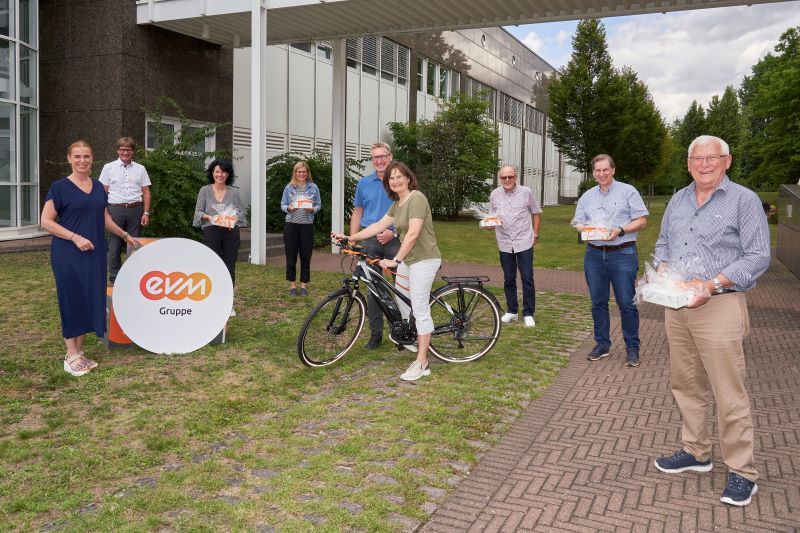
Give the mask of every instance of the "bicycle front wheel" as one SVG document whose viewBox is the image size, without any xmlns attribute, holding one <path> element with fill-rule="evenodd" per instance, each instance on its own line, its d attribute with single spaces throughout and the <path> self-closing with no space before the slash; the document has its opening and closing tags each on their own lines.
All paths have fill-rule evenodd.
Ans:
<svg viewBox="0 0 800 533">
<path fill-rule="evenodd" d="M 332 293 L 316 306 L 305 321 L 298 337 L 297 346 L 298 355 L 303 363 L 310 367 L 320 367 L 332 364 L 345 355 L 354 345 L 364 326 L 366 304 L 363 296 L 359 293 L 352 294 L 348 289 L 343 288 Z"/>
<path fill-rule="evenodd" d="M 493 297 L 480 287 L 447 285 L 436 291 L 431 301 L 431 313 L 435 327 L 431 340 L 430 352 L 436 357 L 447 362 L 466 362 L 478 359 L 491 350 L 496 343 L 501 330 L 500 309 Z"/>
</svg>

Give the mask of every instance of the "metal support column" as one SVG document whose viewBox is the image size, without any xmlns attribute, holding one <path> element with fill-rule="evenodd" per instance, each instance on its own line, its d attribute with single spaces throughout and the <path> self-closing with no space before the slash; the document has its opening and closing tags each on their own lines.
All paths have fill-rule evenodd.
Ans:
<svg viewBox="0 0 800 533">
<path fill-rule="evenodd" d="M 333 72 L 332 105 L 332 207 L 331 231 L 341 233 L 344 229 L 344 207 L 346 159 L 346 80 L 347 76 L 346 57 L 346 39 L 340 39 L 333 43 Z M 338 254 L 338 248 L 332 245 L 332 251 Z"/>
<path fill-rule="evenodd" d="M 251 134 L 251 264 L 266 264 L 266 183 L 265 179 L 266 161 L 266 88 L 267 30 L 267 9 L 266 0 L 252 0 L 251 23 L 251 111 L 252 115 Z"/>
</svg>

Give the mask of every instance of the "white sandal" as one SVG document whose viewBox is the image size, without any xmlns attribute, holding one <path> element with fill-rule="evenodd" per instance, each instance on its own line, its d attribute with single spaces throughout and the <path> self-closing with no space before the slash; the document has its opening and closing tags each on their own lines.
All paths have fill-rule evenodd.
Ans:
<svg viewBox="0 0 800 533">
<path fill-rule="evenodd" d="M 80 350 L 79 354 L 88 366 L 88 370 L 90 371 L 94 369 L 98 366 L 97 362 L 89 358 L 85 355 L 84 351 Z"/>
<path fill-rule="evenodd" d="M 79 377 L 86 374 L 91 370 L 85 365 L 87 365 L 85 357 L 79 353 L 71 355 L 67 354 L 64 360 L 64 370 L 72 376 Z"/>
</svg>

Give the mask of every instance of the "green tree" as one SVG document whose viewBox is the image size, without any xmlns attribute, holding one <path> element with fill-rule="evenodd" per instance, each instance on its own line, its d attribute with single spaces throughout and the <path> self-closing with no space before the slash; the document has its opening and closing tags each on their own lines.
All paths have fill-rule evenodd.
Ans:
<svg viewBox="0 0 800 533">
<path fill-rule="evenodd" d="M 614 112 L 619 95 L 611 59 L 607 47 L 605 29 L 601 22 L 595 19 L 580 20 L 572 40 L 573 50 L 572 57 L 566 66 L 559 70 L 558 76 L 550 81 L 548 111 L 550 122 L 549 133 L 554 143 L 569 162 L 588 178 L 591 158 L 598 153 L 606 151 L 606 141 L 614 134 L 619 118 Z"/>
<path fill-rule="evenodd" d="M 660 113 L 656 107 L 646 85 L 640 81 L 632 69 L 624 67 L 618 76 L 622 83 L 620 94 L 624 96 L 623 104 L 622 123 L 617 133 L 616 145 L 618 149 L 611 153 L 618 168 L 617 173 L 620 178 L 636 185 L 642 190 L 654 190 L 656 178 L 662 175 L 670 159 L 662 160 L 672 153 L 664 145 L 667 134 L 666 127 Z"/>
<path fill-rule="evenodd" d="M 687 168 L 687 156 L 688 146 L 694 138 L 707 133 L 705 109 L 697 101 L 693 101 L 683 118 L 675 120 L 668 130 L 672 140 L 673 148 L 671 161 L 660 180 L 658 186 L 661 191 L 668 194 L 687 185 L 692 180 Z"/>
<path fill-rule="evenodd" d="M 192 225 L 198 190 L 207 183 L 205 164 L 207 160 L 217 158 L 230 158 L 230 153 L 226 151 L 198 151 L 198 146 L 204 146 L 204 140 L 215 133 L 220 128 L 229 124 L 213 124 L 201 129 L 191 128 L 182 109 L 174 100 L 163 96 L 152 111 L 147 112 L 148 120 L 152 123 L 156 133 L 156 144 L 153 150 L 149 150 L 142 146 L 138 147 L 136 160 L 146 168 L 151 181 L 151 211 L 153 215 L 143 232 L 143 236 L 166 237 L 180 237 L 199 240 L 201 236 L 200 230 Z M 179 117 L 182 124 L 180 135 L 176 137 L 173 131 L 164 129 L 161 124 L 162 110 L 172 108 L 170 115 Z"/>
<path fill-rule="evenodd" d="M 550 82 L 549 131 L 554 143 L 569 162 L 588 178 L 590 171 L 590 161 L 597 153 L 608 153 L 615 159 L 618 177 L 642 186 L 652 184 L 664 165 L 661 160 L 667 130 L 646 86 L 631 68 L 615 69 L 608 54 L 604 26 L 597 20 L 592 19 L 579 22 L 573 41 L 573 54 L 568 64 L 559 71 L 559 76 Z"/>
<path fill-rule="evenodd" d="M 421 189 L 428 199 L 434 217 L 456 218 L 470 203 L 485 201 L 491 189 L 491 183 L 498 166 L 497 152 L 499 140 L 493 124 L 485 118 L 489 103 L 480 98 L 472 98 L 462 93 L 441 102 L 441 108 L 432 121 L 423 120 L 415 123 L 391 123 L 389 127 L 394 137 L 394 157 L 408 164 L 417 175 Z"/>
<path fill-rule="evenodd" d="M 330 242 L 330 233 L 332 225 L 332 163 L 330 155 L 326 152 L 314 151 L 307 157 L 300 153 L 292 152 L 281 154 L 268 160 L 266 177 L 267 211 L 271 215 L 267 217 L 267 231 L 282 233 L 285 219 L 280 207 L 283 190 L 290 181 L 294 165 L 299 161 L 304 160 L 308 162 L 314 182 L 320 190 L 322 208 L 314 218 L 315 236 L 315 245 L 319 246 Z M 350 218 L 357 179 L 363 169 L 363 165 L 357 160 L 347 158 L 346 163 L 344 200 L 345 200 L 345 220 Z"/>
<path fill-rule="evenodd" d="M 751 76 L 745 77 L 739 93 L 747 117 L 748 131 L 745 148 L 746 158 L 744 162 L 748 172 L 745 181 L 753 187 L 763 190 L 774 190 L 780 183 L 795 183 L 800 177 L 800 99 L 797 94 L 800 83 L 800 27 L 787 29 L 781 37 L 773 53 L 768 54 L 753 67 Z"/>
<path fill-rule="evenodd" d="M 740 168 L 739 159 L 742 153 L 741 139 L 742 135 L 742 116 L 736 92 L 732 86 L 727 86 L 721 98 L 717 95 L 712 97 L 706 117 L 706 133 L 720 138 L 726 141 L 729 145 L 733 160 L 732 165 L 728 173 L 731 178 L 738 181 Z"/>
</svg>

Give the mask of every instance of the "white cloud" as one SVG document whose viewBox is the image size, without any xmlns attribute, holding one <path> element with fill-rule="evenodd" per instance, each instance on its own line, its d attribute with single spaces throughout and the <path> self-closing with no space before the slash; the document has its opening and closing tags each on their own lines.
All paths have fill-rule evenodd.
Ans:
<svg viewBox="0 0 800 533">
<path fill-rule="evenodd" d="M 522 43 L 526 45 L 530 49 L 540 55 L 544 45 L 544 40 L 535 32 L 531 30 L 525 37 L 521 39 Z"/>
<path fill-rule="evenodd" d="M 631 66 L 649 87 L 656 103 L 669 122 L 684 115 L 693 99 L 706 107 L 713 94 L 721 94 L 729 84 L 738 89 L 743 77 L 751 72 L 752 66 L 767 53 L 773 50 L 781 34 L 789 27 L 800 25 L 800 2 L 781 3 L 690 11 L 667 15 L 648 15 L 626 18 L 619 22 L 612 19 L 605 19 L 609 49 L 616 67 Z"/>
</svg>

